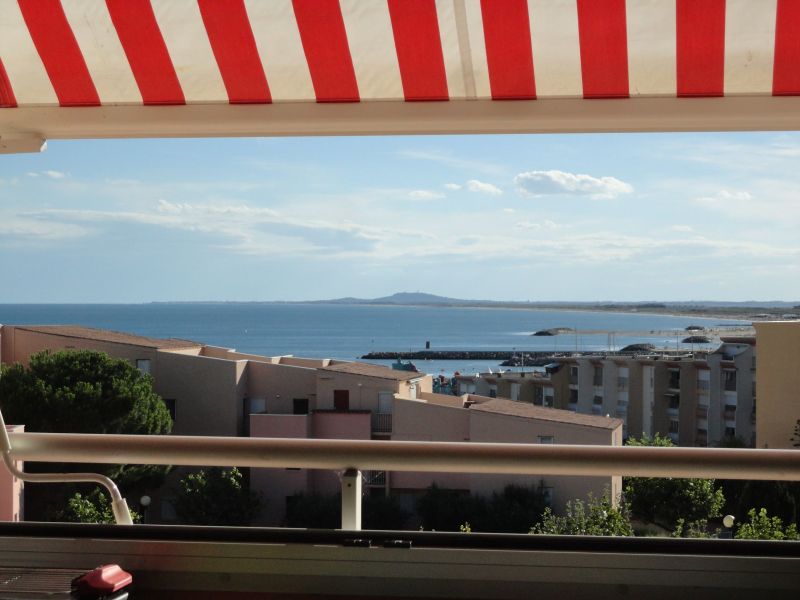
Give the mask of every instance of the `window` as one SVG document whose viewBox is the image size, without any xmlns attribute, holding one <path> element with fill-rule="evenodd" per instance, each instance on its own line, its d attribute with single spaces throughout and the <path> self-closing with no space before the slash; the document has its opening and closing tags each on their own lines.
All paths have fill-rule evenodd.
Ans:
<svg viewBox="0 0 800 600">
<path fill-rule="evenodd" d="M 543 388 L 539 387 L 534 387 L 534 395 L 533 404 L 541 406 L 543 403 L 544 394 L 543 392 Z"/>
<path fill-rule="evenodd" d="M 554 393 L 553 388 L 549 387 L 544 388 L 544 401 L 543 405 L 546 407 L 552 407 L 554 404 Z"/>
<path fill-rule="evenodd" d="M 349 390 L 334 390 L 334 410 L 341 411 L 349 411 Z"/>
<path fill-rule="evenodd" d="M 540 444 L 554 444 L 554 436 L 550 435 L 541 435 L 537 437 L 539 445 Z"/>
<path fill-rule="evenodd" d="M 578 366 L 571 366 L 570 368 L 569 383 L 572 384 L 577 384 L 578 382 Z"/>
<path fill-rule="evenodd" d="M 603 370 L 602 366 L 594 366 L 593 375 L 593 386 L 603 386 Z"/>
<path fill-rule="evenodd" d="M 163 399 L 172 420 L 174 423 L 176 420 L 176 399 Z"/>
<path fill-rule="evenodd" d="M 669 427 L 669 433 L 672 434 L 677 434 L 679 431 L 679 422 L 680 421 L 672 419 L 674 420 L 670 420 Z"/>
<path fill-rule="evenodd" d="M 627 376 L 619 376 L 618 379 L 618 389 L 619 389 L 623 390 L 628 388 L 629 380 Z"/>
<path fill-rule="evenodd" d="M 680 396 L 677 394 L 667 394 L 668 401 L 668 405 L 669 409 L 675 410 L 679 409 L 680 403 Z"/>
<path fill-rule="evenodd" d="M 136 368 L 145 374 L 151 374 L 151 359 L 136 359 Z"/>
<path fill-rule="evenodd" d="M 572 403 L 577 403 L 578 401 L 578 391 L 573 389 L 570 390 L 569 402 Z"/>
<path fill-rule="evenodd" d="M 488 393 L 489 397 L 492 398 L 497 398 L 497 387 L 495 386 L 490 386 Z"/>
<path fill-rule="evenodd" d="M 736 436 L 736 431 L 735 427 L 733 427 L 727 426 L 729 427 L 725 427 L 725 437 L 730 438 L 732 438 Z"/>
<path fill-rule="evenodd" d="M 303 415 L 308 414 L 309 408 L 309 400 L 304 398 L 294 398 L 293 401 L 293 415 Z"/>
<path fill-rule="evenodd" d="M 674 369 L 669 371 L 669 378 L 668 387 L 672 389 L 680 389 L 680 370 Z"/>
<path fill-rule="evenodd" d="M 724 370 L 723 373 L 723 386 L 725 391 L 736 391 L 737 388 L 736 383 L 736 370 Z"/>
<path fill-rule="evenodd" d="M 603 401 L 603 397 L 599 395 L 595 395 L 593 398 L 593 404 L 596 405 L 602 405 Z"/>
</svg>

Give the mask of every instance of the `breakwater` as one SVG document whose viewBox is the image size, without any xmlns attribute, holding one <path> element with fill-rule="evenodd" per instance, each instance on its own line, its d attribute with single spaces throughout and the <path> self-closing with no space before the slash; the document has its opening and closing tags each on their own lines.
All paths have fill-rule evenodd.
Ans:
<svg viewBox="0 0 800 600">
<path fill-rule="evenodd" d="M 370 360 L 393 360 L 397 359 L 408 360 L 496 360 L 501 362 L 501 366 L 542 366 L 551 362 L 555 359 L 573 356 L 604 356 L 610 354 L 606 352 L 547 352 L 527 351 L 523 354 L 511 351 L 467 351 L 453 350 L 445 351 L 421 350 L 420 351 L 398 352 L 371 352 L 362 356 L 361 359 Z"/>
</svg>

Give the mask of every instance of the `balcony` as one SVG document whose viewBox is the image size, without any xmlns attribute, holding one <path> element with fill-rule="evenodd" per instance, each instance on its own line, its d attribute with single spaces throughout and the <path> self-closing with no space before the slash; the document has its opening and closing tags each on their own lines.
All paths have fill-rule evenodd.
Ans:
<svg viewBox="0 0 800 600">
<path fill-rule="evenodd" d="M 753 598 L 753 590 L 770 591 L 770 598 L 790 598 L 800 583 L 800 545 L 788 542 L 558 536 L 359 531 L 360 469 L 435 472 L 548 474 L 742 478 L 800 480 L 800 456 L 796 451 L 724 449 L 406 442 L 41 434 L 11 434 L 13 460 L 40 461 L 66 460 L 79 463 L 172 464 L 202 466 L 211 464 L 344 470 L 342 491 L 343 531 L 135 525 L 131 526 L 19 523 L 0 524 L 0 554 L 4 565 L 29 568 L 70 569 L 117 561 L 134 574 L 138 594 L 151 599 L 209 597 L 232 597 L 237 591 L 255 599 L 287 596 L 308 597 L 338 595 L 405 598 L 499 598 L 560 597 L 565 590 L 580 597 L 619 598 L 620 588 L 639 597 L 670 597 L 677 594 L 727 598 Z"/>
<path fill-rule="evenodd" d="M 390 434 L 392 431 L 392 414 L 378 413 L 373 412 L 371 418 L 371 427 L 373 433 L 377 433 Z"/>
</svg>

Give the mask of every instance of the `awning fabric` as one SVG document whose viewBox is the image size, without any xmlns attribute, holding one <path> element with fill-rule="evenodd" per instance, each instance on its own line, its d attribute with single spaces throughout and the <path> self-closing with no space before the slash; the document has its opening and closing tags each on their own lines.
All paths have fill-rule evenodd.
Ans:
<svg viewBox="0 0 800 600">
<path fill-rule="evenodd" d="M 29 107 L 80 107 L 397 102 L 485 100 L 602 99 L 793 96 L 800 94 L 800 0 L 0 0 L 0 107 L 11 111 Z"/>
</svg>

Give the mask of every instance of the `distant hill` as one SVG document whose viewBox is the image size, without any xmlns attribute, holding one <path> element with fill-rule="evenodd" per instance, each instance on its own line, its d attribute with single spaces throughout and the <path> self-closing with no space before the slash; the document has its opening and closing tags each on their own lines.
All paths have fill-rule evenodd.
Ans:
<svg viewBox="0 0 800 600">
<path fill-rule="evenodd" d="M 365 299 L 349 297 L 330 300 L 314 301 L 319 303 L 336 304 L 369 304 L 392 305 L 441 305 L 446 306 L 472 304 L 479 303 L 484 304 L 488 301 L 480 301 L 464 300 L 444 297 L 426 293 L 416 292 L 400 292 L 393 295 L 371 299 Z"/>
</svg>

